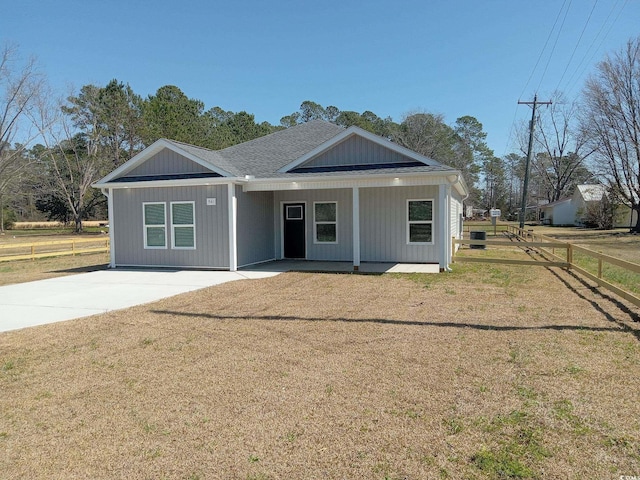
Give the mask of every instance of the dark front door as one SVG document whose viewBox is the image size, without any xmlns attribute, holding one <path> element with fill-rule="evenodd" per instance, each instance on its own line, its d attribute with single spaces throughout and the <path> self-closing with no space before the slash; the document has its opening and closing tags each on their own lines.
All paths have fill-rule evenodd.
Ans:
<svg viewBox="0 0 640 480">
<path fill-rule="evenodd" d="M 284 231 L 283 235 L 284 239 L 284 258 L 306 258 L 305 239 L 305 203 L 284 204 Z"/>
</svg>

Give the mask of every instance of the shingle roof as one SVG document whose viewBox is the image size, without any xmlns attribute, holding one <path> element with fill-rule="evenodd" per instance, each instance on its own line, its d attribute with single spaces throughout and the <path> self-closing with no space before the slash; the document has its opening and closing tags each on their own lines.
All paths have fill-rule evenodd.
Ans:
<svg viewBox="0 0 640 480">
<path fill-rule="evenodd" d="M 257 177 L 264 177 L 272 174 L 282 167 L 294 161 L 335 136 L 344 130 L 343 127 L 323 121 L 317 120 L 289 128 L 281 131 L 221 150 L 217 152 L 226 160 L 242 171 L 244 175 L 253 175 Z"/>
<path fill-rule="evenodd" d="M 315 120 L 217 151 L 169 140 L 175 146 L 235 176 L 251 175 L 257 178 L 299 178 L 313 176 L 340 176 L 347 175 L 421 173 L 456 171 L 452 168 L 444 165 L 398 166 L 389 165 L 388 168 L 362 168 L 338 171 L 283 173 L 278 171 L 283 167 L 293 162 L 328 141 L 345 130 L 343 127 L 320 120 Z"/>
</svg>

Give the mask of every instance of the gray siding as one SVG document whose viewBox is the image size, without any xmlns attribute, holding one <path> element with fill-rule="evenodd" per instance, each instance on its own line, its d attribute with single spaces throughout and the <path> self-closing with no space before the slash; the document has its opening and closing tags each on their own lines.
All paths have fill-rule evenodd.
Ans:
<svg viewBox="0 0 640 480">
<path fill-rule="evenodd" d="M 356 165 L 373 165 L 378 164 L 401 163 L 415 160 L 383 147 L 360 136 L 352 136 L 329 150 L 301 165 L 298 167 L 318 167 L 333 166 Z"/>
<path fill-rule="evenodd" d="M 438 186 L 419 186 L 411 187 L 360 188 L 360 218 L 361 261 L 383 262 L 438 263 L 439 234 L 438 206 Z M 407 240 L 407 203 L 409 199 L 433 199 L 433 225 L 432 230 L 434 241 L 434 245 L 408 245 Z"/>
<path fill-rule="evenodd" d="M 275 258 L 274 239 L 273 204 L 274 192 L 243 192 L 239 185 L 236 189 L 237 203 L 237 244 L 238 266 L 241 266 L 273 259 Z"/>
<path fill-rule="evenodd" d="M 116 265 L 157 266 L 173 266 L 223 268 L 229 268 L 228 197 L 226 184 L 213 186 L 115 189 L 113 194 L 114 216 L 114 238 L 116 257 Z M 195 201 L 196 250 L 177 250 L 171 248 L 170 201 Z M 166 202 L 167 249 L 144 249 L 143 202 Z M 216 198 L 216 206 L 206 206 L 206 198 Z"/>
<path fill-rule="evenodd" d="M 352 189 L 327 189 L 325 190 L 308 190 L 275 192 L 274 218 L 276 226 L 276 258 L 281 258 L 282 234 L 282 202 L 298 202 L 306 201 L 306 255 L 307 260 L 351 261 L 353 257 Z M 337 201 L 337 244 L 320 244 L 314 243 L 313 230 L 313 203 L 320 201 Z"/>
<path fill-rule="evenodd" d="M 126 174 L 126 176 L 151 175 L 162 175 L 192 173 L 204 173 L 212 171 L 175 152 L 165 148 L 131 171 Z"/>
</svg>

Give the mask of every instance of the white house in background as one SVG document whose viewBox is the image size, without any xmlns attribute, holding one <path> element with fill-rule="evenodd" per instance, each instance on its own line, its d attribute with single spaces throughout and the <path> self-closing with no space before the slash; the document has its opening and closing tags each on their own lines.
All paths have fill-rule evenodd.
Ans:
<svg viewBox="0 0 640 480">
<path fill-rule="evenodd" d="M 563 199 L 541 206 L 541 219 L 544 224 L 559 226 L 579 226 L 584 225 L 586 215 L 588 207 L 601 201 L 606 193 L 606 187 L 603 185 L 595 184 L 593 185 L 578 185 L 576 188 L 572 197 Z M 629 207 L 623 205 L 619 207 L 615 220 L 615 227 L 621 228 L 630 226 L 634 220 L 635 216 Z"/>
<path fill-rule="evenodd" d="M 279 259 L 291 259 L 352 262 L 356 270 L 361 262 L 434 263 L 446 270 L 452 257 L 452 237 L 462 238 L 463 199 L 469 193 L 459 171 L 356 127 L 345 128 L 319 120 L 292 127 L 245 143 L 216 151 L 163 139 L 157 141 L 95 184 L 108 198 L 111 245 L 110 266 L 145 266 L 184 267 L 235 270 L 244 266 Z"/>
</svg>

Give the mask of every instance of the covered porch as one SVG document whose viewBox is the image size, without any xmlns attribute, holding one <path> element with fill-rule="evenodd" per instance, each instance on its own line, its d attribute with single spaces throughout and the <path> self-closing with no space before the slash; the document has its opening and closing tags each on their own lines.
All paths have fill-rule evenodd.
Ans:
<svg viewBox="0 0 640 480">
<path fill-rule="evenodd" d="M 331 273 L 354 273 L 354 266 L 353 262 L 343 261 L 324 261 L 302 260 L 292 260 L 287 259 L 267 262 L 238 269 L 239 272 L 248 271 L 262 272 L 266 271 L 277 272 L 295 271 L 300 272 Z M 357 273 L 366 274 L 401 273 L 439 273 L 440 269 L 439 265 L 434 263 L 402 263 L 380 262 L 361 262 Z"/>
</svg>

